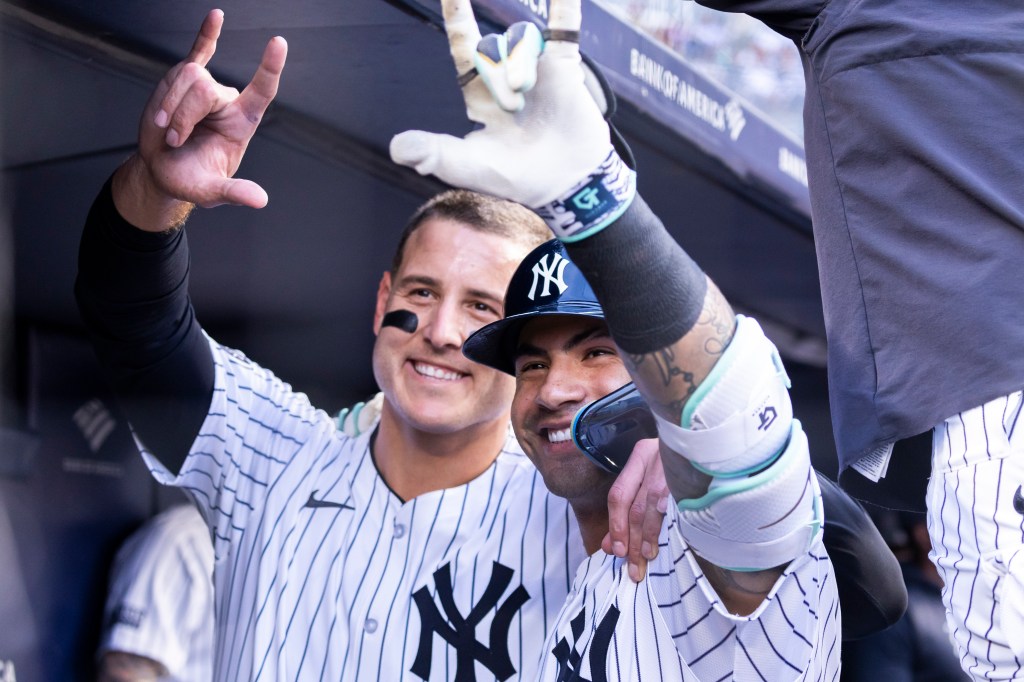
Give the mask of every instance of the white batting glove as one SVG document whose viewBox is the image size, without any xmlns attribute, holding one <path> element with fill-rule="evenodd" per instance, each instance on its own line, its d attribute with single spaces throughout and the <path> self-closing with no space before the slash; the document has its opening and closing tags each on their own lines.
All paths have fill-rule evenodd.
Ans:
<svg viewBox="0 0 1024 682">
<path fill-rule="evenodd" d="M 624 212 L 636 193 L 635 173 L 624 164 L 611 145 L 608 126 L 585 85 L 578 43 L 581 15 L 580 0 L 552 0 L 547 42 L 539 41 L 535 25 L 518 23 L 502 36 L 481 37 L 469 0 L 441 0 L 451 52 L 459 76 L 469 118 L 482 126 L 463 138 L 410 130 L 392 138 L 391 159 L 425 174 L 432 174 L 449 184 L 509 199 L 533 208 L 563 241 L 577 241 L 601 230 Z M 481 77 L 472 77 L 474 67 Z"/>
</svg>

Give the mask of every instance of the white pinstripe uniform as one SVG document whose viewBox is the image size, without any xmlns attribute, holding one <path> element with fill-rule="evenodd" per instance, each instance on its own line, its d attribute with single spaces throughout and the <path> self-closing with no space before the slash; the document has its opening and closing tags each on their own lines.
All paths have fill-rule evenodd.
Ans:
<svg viewBox="0 0 1024 682">
<path fill-rule="evenodd" d="M 352 439 L 338 433 L 331 416 L 312 408 L 306 398 L 240 354 L 211 342 L 217 372 L 212 407 L 176 480 L 148 453 L 143 453 L 157 478 L 191 492 L 213 529 L 216 555 L 215 571 L 217 634 L 215 680 L 380 680 L 533 678 L 548 626 L 561 608 L 571 582 L 570 571 L 583 557 L 578 528 L 567 502 L 551 495 L 511 434 L 503 451 L 487 471 L 466 485 L 429 493 L 403 504 L 380 478 L 370 454 L 371 433 Z"/>
<path fill-rule="evenodd" d="M 128 539 L 119 551 L 112 572 L 111 585 L 105 608 L 105 627 L 98 652 L 121 651 L 155 660 L 167 668 L 171 681 L 194 682 L 211 679 L 213 668 L 213 587 L 211 576 L 214 559 L 209 530 L 194 506 L 186 504 L 172 508 L 154 517 Z"/>
<path fill-rule="evenodd" d="M 1024 679 L 1024 502 L 1019 512 L 1014 505 L 1015 494 L 1024 480 L 1024 417 L 1022 413 L 1023 394 L 1019 391 L 947 419 L 933 430 L 932 474 L 928 488 L 928 526 L 933 547 L 931 555 L 944 581 L 943 595 L 949 629 L 960 650 L 962 667 L 979 680 Z"/>
<path fill-rule="evenodd" d="M 541 680 L 674 680 L 690 682 L 718 680 L 837 680 L 840 668 L 839 602 L 832 566 L 821 543 L 821 533 L 808 551 L 790 563 L 763 603 L 751 616 L 729 615 L 707 581 L 677 528 L 672 504 L 659 540 L 660 550 L 643 581 L 637 585 L 629 579 L 624 561 L 598 551 L 580 566 L 568 600 L 546 645 Z"/>
</svg>

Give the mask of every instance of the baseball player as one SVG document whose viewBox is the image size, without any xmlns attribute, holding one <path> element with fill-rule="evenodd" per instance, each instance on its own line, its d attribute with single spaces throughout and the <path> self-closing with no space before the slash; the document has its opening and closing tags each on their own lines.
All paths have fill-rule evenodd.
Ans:
<svg viewBox="0 0 1024 682">
<path fill-rule="evenodd" d="M 1012 275 L 1024 255 L 1024 173 L 1018 150 L 1023 140 L 1014 121 L 1024 105 L 1024 57 L 1018 40 L 1024 27 L 1024 6 L 1003 0 L 968 5 L 947 0 L 797 0 L 702 0 L 709 6 L 752 14 L 799 45 L 807 74 L 805 132 L 813 218 L 828 333 L 831 406 L 842 470 L 852 465 L 876 478 L 885 471 L 894 441 L 935 428 L 927 505 L 935 560 L 944 581 L 944 601 L 964 669 L 978 679 L 1018 678 L 1024 658 L 1024 495 L 1024 455 L 1017 426 L 1023 402 L 1024 358 L 1016 350 L 1024 345 L 1024 281 Z M 631 210 L 636 176 L 612 150 L 608 133 L 579 84 L 579 6 L 560 2 L 552 10 L 545 40 L 522 27 L 478 44 L 479 33 L 465 8 L 450 9 L 446 17 L 469 36 L 452 44 L 461 75 L 494 92 L 495 108 L 475 111 L 480 128 L 463 140 L 410 131 L 393 139 L 392 156 L 397 161 L 455 184 L 518 200 L 538 210 L 561 236 L 585 249 L 604 253 L 589 237 Z M 615 339 L 673 386 L 693 373 L 663 354 L 650 360 L 641 333 Z M 645 258 L 662 261 L 659 252 L 631 249 L 633 268 L 651 282 Z M 645 334 L 664 325 L 660 308 L 636 326 Z M 979 119 L 978 102 L 990 105 Z"/>
<path fill-rule="evenodd" d="M 661 550 L 640 585 L 629 580 L 623 562 L 598 550 L 608 523 L 603 501 L 629 448 L 616 443 L 637 419 L 633 411 L 608 420 L 594 415 L 617 413 L 616 404 L 627 404 L 630 374 L 608 329 L 600 303 L 560 242 L 553 240 L 529 253 L 512 278 L 506 298 L 506 318 L 483 327 L 463 344 L 467 357 L 517 377 L 511 417 L 517 437 L 552 492 L 570 500 L 590 556 L 577 570 L 572 591 L 543 650 L 542 680 L 836 679 L 840 668 L 839 598 L 831 563 L 822 543 L 822 500 L 803 433 L 788 401 L 787 379 L 776 350 L 753 320 L 740 317 L 730 339 L 704 333 L 701 321 L 675 349 L 700 352 L 700 348 L 685 348 L 691 339 L 704 348 L 710 337 L 728 345 L 714 352 L 719 358 L 685 406 L 690 429 L 668 428 L 677 438 L 665 451 L 666 469 L 682 471 L 673 458 L 693 464 L 672 486 L 680 507 L 671 506 L 660 540 Z M 657 441 L 642 441 L 642 447 L 657 449 Z M 721 296 L 708 288 L 708 298 Z"/>
<path fill-rule="evenodd" d="M 213 586 L 211 578 L 214 560 L 208 527 L 194 505 L 184 504 L 170 508 L 148 521 L 123 544 L 115 558 L 104 614 L 105 622 L 98 653 L 100 658 L 98 679 L 102 682 L 139 682 L 158 679 L 186 682 L 211 680 L 213 672 Z"/>
<path fill-rule="evenodd" d="M 273 374 L 204 334 L 189 303 L 187 235 L 179 227 L 194 203 L 262 206 L 268 197 L 254 182 L 232 178 L 259 119 L 276 92 L 287 49 L 282 38 L 271 39 L 252 82 L 240 93 L 215 83 L 204 67 L 215 51 L 223 16 L 216 10 L 207 17 L 190 55 L 161 81 L 142 116 L 139 151 L 117 170 L 97 198 L 83 233 L 76 293 L 99 356 L 124 404 L 145 459 L 158 481 L 183 488 L 193 498 L 210 530 L 214 547 L 215 641 L 214 680 L 507 679 L 536 677 L 539 652 L 571 585 L 571 570 L 583 557 L 578 527 L 565 501 L 550 494 L 507 426 L 513 380 L 463 358 L 459 347 L 473 330 L 500 318 L 502 298 L 511 273 L 531 247 L 547 238 L 546 228 L 533 213 L 515 204 L 463 191 L 448 192 L 426 203 L 410 222 L 378 290 L 373 367 L 384 396 L 379 424 L 354 439 L 340 432 L 331 418 Z M 609 533 L 608 546 L 637 563 L 641 535 L 655 548 L 661 516 L 652 502 L 648 515 L 623 534 Z M 653 465 L 643 485 L 638 475 L 623 484 L 657 500 L 665 484 Z"/>
<path fill-rule="evenodd" d="M 829 347 L 830 402 L 841 470 L 853 467 L 876 481 L 885 475 L 896 441 L 930 431 L 934 435 L 926 504 L 935 562 L 944 581 L 943 598 L 963 669 L 979 680 L 1019 678 L 1024 654 L 1024 495 L 1024 453 L 1018 426 L 1024 383 L 1024 280 L 1014 275 L 1024 257 L 1024 169 L 1019 152 L 1023 139 L 1016 121 L 1024 105 L 1024 58 L 1020 38 L 1024 29 L 1024 5 L 1008 0 L 967 3 L 948 0 L 698 0 L 711 8 L 749 13 L 797 44 L 806 70 L 805 141 L 813 222 Z M 565 143 L 536 131 L 537 117 L 519 116 L 521 136 L 503 147 L 493 133 L 506 126 L 500 112 L 485 112 L 488 131 L 458 145 L 416 135 L 397 138 L 394 151 L 398 160 L 467 187 L 490 190 L 553 211 L 567 186 L 557 178 L 615 178 L 602 188 L 617 195 L 611 205 L 624 206 L 632 181 L 611 161 L 582 154 L 568 140 L 597 149 L 605 133 L 595 124 L 570 131 L 580 111 L 573 109 L 550 124 Z M 539 43 L 508 36 L 524 46 L 502 58 L 487 44 L 474 67 L 473 46 L 466 50 L 466 71 L 476 68 L 506 110 L 517 108 L 533 83 L 524 66 Z M 552 12 L 548 62 L 556 72 L 532 99 L 558 98 L 571 69 L 554 69 L 579 25 Z M 527 186 L 500 176 L 516 164 L 553 170 Z M 496 158 L 500 146 L 507 161 L 487 177 L 471 159 L 484 152 Z M 897 488 L 889 488 L 893 506 L 918 504 Z M 529 139 L 553 155 L 541 156 L 521 144 Z M 581 197 L 582 203 L 606 206 L 597 193 Z"/>
</svg>

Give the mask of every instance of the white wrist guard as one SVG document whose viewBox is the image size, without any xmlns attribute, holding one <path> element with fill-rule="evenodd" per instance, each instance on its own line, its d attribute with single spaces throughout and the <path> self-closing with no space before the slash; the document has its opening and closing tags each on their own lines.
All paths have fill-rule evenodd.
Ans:
<svg viewBox="0 0 1024 682">
<path fill-rule="evenodd" d="M 680 534 L 697 553 L 717 566 L 736 571 L 763 570 L 787 564 L 808 550 L 821 532 L 824 520 L 819 484 L 811 465 L 807 440 L 798 420 L 793 420 L 789 443 L 775 461 L 761 471 L 748 477 L 714 478 L 706 494 L 699 499 L 686 499 L 678 501 Z"/>
<path fill-rule="evenodd" d="M 790 383 L 776 348 L 753 318 L 738 315 L 736 332 L 719 360 L 685 405 L 679 425 L 655 414 L 660 440 L 671 450 L 685 457 L 700 471 L 716 477 L 743 476 L 758 470 L 779 453 L 789 438 L 793 413 L 788 391 Z"/>
<path fill-rule="evenodd" d="M 619 218 L 629 206 L 636 194 L 636 173 L 624 163 L 616 151 L 609 145 L 609 151 L 599 168 L 560 197 L 549 203 L 534 209 L 548 225 L 557 238 L 566 243 L 578 241 L 597 233 Z"/>
</svg>

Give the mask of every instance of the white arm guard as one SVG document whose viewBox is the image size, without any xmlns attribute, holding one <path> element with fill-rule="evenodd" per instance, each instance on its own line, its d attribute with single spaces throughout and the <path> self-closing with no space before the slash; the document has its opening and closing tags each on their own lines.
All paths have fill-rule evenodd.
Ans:
<svg viewBox="0 0 1024 682">
<path fill-rule="evenodd" d="M 789 438 L 793 415 L 788 390 L 790 384 L 777 350 L 754 319 L 738 315 L 736 332 L 722 356 L 685 406 L 678 425 L 655 414 L 660 440 L 673 451 L 685 457 L 700 471 L 718 477 L 742 476 L 760 469 L 781 450 Z"/>
<path fill-rule="evenodd" d="M 787 564 L 805 552 L 819 536 L 824 522 L 820 488 L 810 461 L 807 440 L 798 420 L 793 420 L 789 443 L 777 459 L 759 473 L 746 477 L 714 478 L 707 493 L 699 499 L 686 499 L 678 501 L 680 534 L 698 554 L 719 567 L 739 571 L 763 570 Z"/>
</svg>

